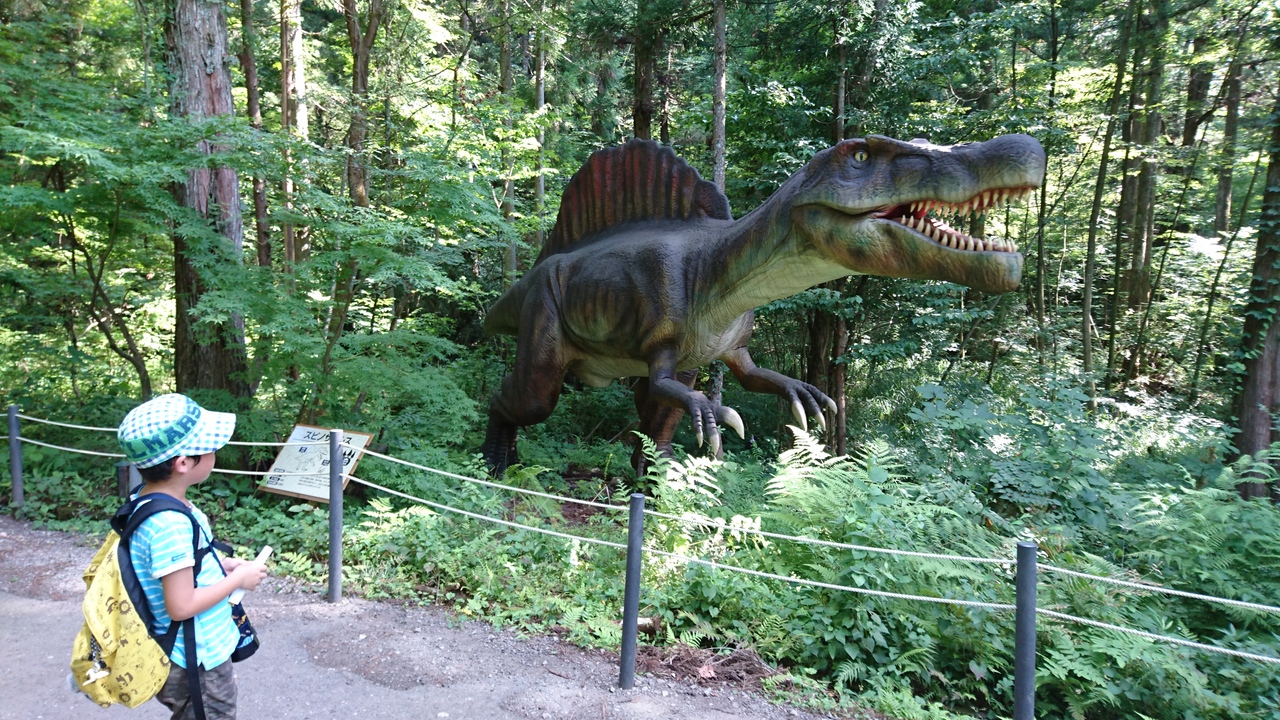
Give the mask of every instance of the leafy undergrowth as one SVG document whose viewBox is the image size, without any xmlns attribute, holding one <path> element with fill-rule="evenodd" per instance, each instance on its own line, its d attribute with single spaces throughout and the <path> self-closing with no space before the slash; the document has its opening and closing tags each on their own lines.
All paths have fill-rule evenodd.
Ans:
<svg viewBox="0 0 1280 720">
<path fill-rule="evenodd" d="M 994 603 L 1014 602 L 1012 568 L 844 550 L 752 535 L 758 529 L 866 546 L 1011 559 L 1018 540 L 1036 540 L 1044 562 L 1091 573 L 1151 581 L 1176 588 L 1273 605 L 1280 604 L 1280 511 L 1265 501 L 1240 501 L 1233 487 L 1250 463 L 1226 466 L 1204 460 L 1224 442 L 1217 427 L 1177 413 L 1084 417 L 1077 397 L 1051 388 L 1005 404 L 953 400 L 937 387 L 925 387 L 917 410 L 924 432 L 915 442 L 871 441 L 852 457 L 832 458 L 804 432 L 776 460 L 745 453 L 714 461 L 702 457 L 658 458 L 641 484 L 649 490 L 648 507 L 695 522 L 648 517 L 645 542 L 650 549 L 850 587 Z M 705 681 L 741 664 L 770 669 L 753 679 L 768 696 L 842 717 L 871 716 L 863 707 L 902 720 L 1009 716 L 1012 691 L 1013 614 L 864 595 L 723 571 L 656 554 L 645 558 L 641 617 L 652 618 L 654 673 L 673 672 Z M 484 523 L 351 485 L 345 520 L 345 588 L 367 597 L 449 605 L 461 614 L 532 633 L 555 632 L 584 647 L 619 647 L 624 555 L 618 549 Z M 1038 633 L 1037 709 L 1042 718 L 1280 718 L 1280 668 L 1042 618 Z M 1136 629 L 1280 657 L 1273 616 L 1041 573 L 1039 606 Z M 321 589 L 326 579 L 327 509 L 255 492 L 245 480 L 219 480 L 200 487 L 194 500 L 215 518 L 220 533 L 246 551 L 268 543 L 276 548 L 275 570 Z M 626 518 L 621 513 L 568 511 L 556 501 L 507 493 L 369 460 L 360 474 L 373 482 L 459 509 L 594 539 L 624 542 Z M 29 455 L 28 515 L 52 528 L 97 529 L 113 502 L 109 481 Z M 536 467 L 514 468 L 504 482 L 622 504 L 627 484 L 600 471 L 604 463 L 583 453 L 574 472 L 550 473 Z M 477 460 L 396 453 L 480 478 Z"/>
</svg>

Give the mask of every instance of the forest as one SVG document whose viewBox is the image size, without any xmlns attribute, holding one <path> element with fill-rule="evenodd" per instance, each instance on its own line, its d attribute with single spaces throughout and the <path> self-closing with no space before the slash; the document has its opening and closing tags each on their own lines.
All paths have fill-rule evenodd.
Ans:
<svg viewBox="0 0 1280 720">
<path fill-rule="evenodd" d="M 742 413 L 748 438 L 726 435 L 721 460 L 699 448 L 687 419 L 677 431 L 675 458 L 657 458 L 639 479 L 629 465 L 639 438 L 629 379 L 599 390 L 569 377 L 550 420 L 525 429 L 505 484 L 614 503 L 640 488 L 655 509 L 704 519 L 716 530 L 656 519 L 645 536 L 656 549 L 840 585 L 1002 603 L 1014 597 L 1008 569 L 766 541 L 739 527 L 919 552 L 1011 557 L 1017 540 L 1036 540 L 1045 563 L 1263 605 L 1280 606 L 1280 435 L 1280 150 L 1280 7 L 1260 0 L 840 0 L 73 0 L 0 0 L 0 385 L 6 402 L 33 416 L 111 428 L 140 400 L 174 391 L 238 415 L 237 441 L 283 441 L 296 423 L 371 432 L 375 450 L 469 477 L 487 477 L 480 455 L 490 397 L 515 359 L 513 338 L 484 335 L 485 310 L 531 266 L 555 224 L 562 190 L 592 152 L 643 137 L 669 146 L 726 194 L 734 218 L 748 213 L 833 142 L 875 134 L 949 145 L 1026 132 L 1047 150 L 1046 182 L 1031 198 L 969 218 L 969 235 L 1013 241 L 1026 257 L 1020 288 L 994 295 L 947 283 L 851 275 L 757 309 L 751 351 L 759 364 L 813 384 L 837 401 L 824 426 L 797 429 L 787 403 L 742 389 L 718 362 L 702 370 L 696 386 Z M 838 592 L 660 560 L 646 560 L 642 615 L 659 619 L 647 644 L 753 651 L 778 670 L 762 687 L 781 700 L 846 717 L 864 707 L 902 720 L 1012 716 L 1012 614 Z M 349 582 L 363 596 L 445 604 L 464 615 L 616 650 L 623 560 L 617 552 L 439 514 L 354 485 L 347 506 Z M 1280 718 L 1280 667 L 1076 624 L 1040 621 L 1036 708 L 1043 718 Z M 1280 657 L 1274 614 L 1046 575 L 1038 603 L 1064 613 L 1258 655 Z M 325 579 L 325 508 L 257 491 L 250 477 L 221 475 L 199 488 L 199 503 L 238 547 L 276 546 L 276 571 L 320 587 Z M 117 503 L 115 467 L 98 459 L 26 445 L 27 518 L 44 526 L 100 533 Z M 479 513 L 613 539 L 626 521 L 364 460 L 359 474 L 388 487 Z M 26 423 L 22 433 L 46 442 L 110 452 L 115 438 Z M 220 468 L 266 470 L 271 452 L 231 447 L 217 455 Z"/>
</svg>

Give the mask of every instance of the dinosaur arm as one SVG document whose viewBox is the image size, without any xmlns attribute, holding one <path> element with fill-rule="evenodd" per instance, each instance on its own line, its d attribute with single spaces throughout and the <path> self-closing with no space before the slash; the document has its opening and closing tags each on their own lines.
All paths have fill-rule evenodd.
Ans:
<svg viewBox="0 0 1280 720">
<path fill-rule="evenodd" d="M 688 412 L 692 421 L 698 445 L 702 445 L 704 437 L 709 441 L 713 456 L 718 456 L 721 445 L 719 426 L 723 424 L 733 428 L 741 437 L 745 438 L 745 429 L 741 418 L 736 411 L 711 400 L 703 393 L 687 386 L 676 378 L 678 351 L 673 344 L 664 344 L 649 353 L 649 397 L 662 404 L 682 408 Z"/>
<path fill-rule="evenodd" d="M 806 415 L 815 417 L 825 430 L 826 422 L 822 409 L 824 404 L 834 412 L 836 408 L 834 401 L 813 385 L 788 377 L 777 372 L 756 366 L 745 345 L 724 354 L 721 358 L 746 390 L 777 395 L 790 403 L 793 414 L 802 429 L 807 430 Z"/>
</svg>

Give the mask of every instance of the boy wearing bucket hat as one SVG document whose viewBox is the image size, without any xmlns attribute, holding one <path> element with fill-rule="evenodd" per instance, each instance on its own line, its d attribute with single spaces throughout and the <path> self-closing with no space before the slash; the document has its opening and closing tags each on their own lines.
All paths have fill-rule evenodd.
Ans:
<svg viewBox="0 0 1280 720">
<path fill-rule="evenodd" d="M 156 633 L 164 633 L 171 625 L 194 617 L 194 657 L 188 657 L 188 645 L 180 630 L 170 655 L 170 675 L 156 698 L 172 711 L 172 720 L 195 718 L 202 704 L 205 720 L 234 720 L 236 713 L 236 688 L 231 657 L 241 639 L 227 598 L 236 589 L 254 590 L 266 574 L 265 564 L 227 557 L 215 562 L 217 555 L 207 550 L 213 537 L 208 518 L 185 498 L 188 488 L 205 480 L 215 466 L 215 452 L 227 443 L 235 428 L 236 415 L 205 410 L 185 395 L 167 394 L 132 409 L 118 429 L 118 440 L 128 460 L 136 465 L 145 482 L 138 492 L 137 503 L 147 502 L 147 495 L 164 494 L 183 502 L 198 522 L 201 537 L 193 539 L 193 525 L 183 512 L 160 512 L 145 518 L 133 533 L 129 548 L 130 559 L 155 620 Z M 191 698 L 192 686 L 202 688 L 201 698 Z M 193 685 L 188 670 L 197 674 Z"/>
</svg>

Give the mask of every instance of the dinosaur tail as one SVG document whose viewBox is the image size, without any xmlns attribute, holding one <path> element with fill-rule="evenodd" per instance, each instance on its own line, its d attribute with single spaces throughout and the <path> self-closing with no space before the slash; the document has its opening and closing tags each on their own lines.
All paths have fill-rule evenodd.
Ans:
<svg viewBox="0 0 1280 720">
<path fill-rule="evenodd" d="M 485 317 L 484 328 L 486 335 L 517 335 L 519 318 L 524 296 L 520 282 L 503 293 L 489 309 Z"/>
</svg>

